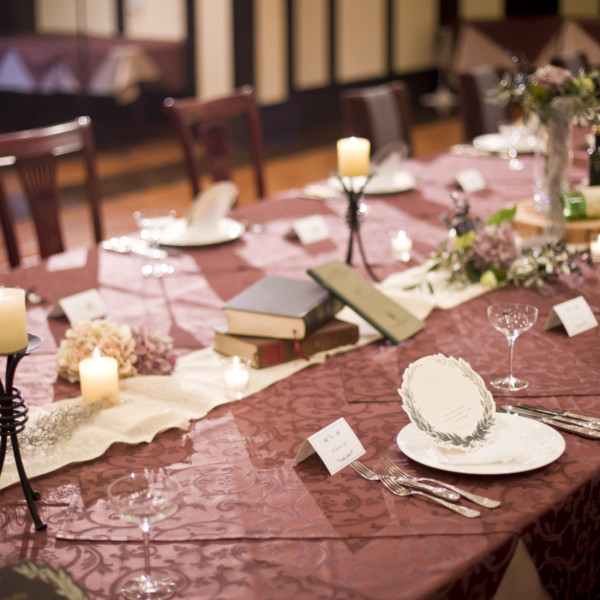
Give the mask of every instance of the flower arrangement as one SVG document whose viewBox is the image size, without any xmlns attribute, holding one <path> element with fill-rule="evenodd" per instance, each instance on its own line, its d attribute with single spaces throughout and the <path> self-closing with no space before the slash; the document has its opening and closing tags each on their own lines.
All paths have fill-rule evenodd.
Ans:
<svg viewBox="0 0 600 600">
<path fill-rule="evenodd" d="M 117 360 L 120 379 L 142 374 L 168 375 L 173 371 L 175 363 L 175 355 L 173 351 L 173 343 L 171 338 L 156 331 L 150 330 L 142 325 L 119 325 L 103 320 L 80 321 L 67 331 L 65 337 L 60 344 L 56 362 L 57 374 L 71 382 L 79 382 L 79 362 L 85 358 L 89 358 L 97 347 L 101 355 L 112 357 Z"/>
<path fill-rule="evenodd" d="M 492 92 L 491 99 L 501 103 L 512 102 L 523 107 L 525 119 L 532 113 L 538 116 L 542 123 L 547 123 L 552 117 L 555 110 L 567 112 L 581 123 L 597 123 L 600 106 L 600 88 L 597 73 L 573 75 L 570 71 L 554 65 L 547 65 L 535 69 L 526 61 L 513 57 L 516 67 L 516 71 L 507 71 L 498 82 L 497 89 Z"/>
<path fill-rule="evenodd" d="M 545 280 L 557 277 L 560 272 L 568 275 L 574 272 L 581 274 L 581 266 L 576 261 L 575 255 L 568 251 L 563 242 L 538 249 L 521 252 L 510 224 L 516 212 L 516 207 L 502 210 L 496 213 L 484 224 L 478 219 L 472 219 L 469 215 L 470 208 L 468 202 L 454 200 L 454 219 L 444 218 L 449 231 L 449 236 L 430 257 L 432 263 L 429 272 L 445 268 L 449 273 L 449 283 L 459 286 L 464 286 L 470 283 L 479 283 L 488 288 L 493 288 L 510 283 L 523 287 L 534 287 L 543 293 Z"/>
</svg>

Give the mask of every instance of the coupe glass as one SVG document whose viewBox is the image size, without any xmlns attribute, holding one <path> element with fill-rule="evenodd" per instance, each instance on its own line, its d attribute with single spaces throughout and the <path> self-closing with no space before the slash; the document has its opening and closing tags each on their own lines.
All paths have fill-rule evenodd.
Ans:
<svg viewBox="0 0 600 600">
<path fill-rule="evenodd" d="M 154 277 L 159 278 L 174 272 L 173 265 L 158 260 L 162 253 L 159 248 L 159 244 L 161 232 L 167 227 L 172 224 L 176 215 L 175 211 L 162 210 L 158 209 L 150 209 L 148 210 L 138 210 L 133 213 L 133 217 L 140 232 L 140 237 L 146 244 L 150 251 L 155 253 L 155 258 L 154 262 L 143 265 L 141 270 L 143 277 Z"/>
<path fill-rule="evenodd" d="M 122 589 L 123 596 L 129 600 L 161 600 L 172 597 L 176 591 L 176 583 L 165 576 L 152 574 L 150 567 L 149 552 L 149 537 L 152 523 L 171 516 L 177 509 L 180 486 L 176 480 L 162 472 L 146 471 L 144 472 L 134 472 L 111 483 L 108 489 L 109 498 L 114 509 L 125 519 L 139 524 L 142 531 L 144 547 L 144 571 L 139 575 L 129 580 Z"/>
<path fill-rule="evenodd" d="M 508 342 L 509 354 L 509 358 L 508 375 L 502 376 L 492 380 L 491 384 L 495 387 L 502 390 L 515 391 L 523 389 L 528 386 L 528 382 L 514 377 L 512 373 L 513 353 L 514 342 L 519 335 L 528 330 L 534 325 L 537 320 L 538 314 L 538 309 L 530 305 L 518 303 L 499 303 L 488 306 L 487 313 L 488 319 L 491 325 L 506 336 Z"/>
</svg>

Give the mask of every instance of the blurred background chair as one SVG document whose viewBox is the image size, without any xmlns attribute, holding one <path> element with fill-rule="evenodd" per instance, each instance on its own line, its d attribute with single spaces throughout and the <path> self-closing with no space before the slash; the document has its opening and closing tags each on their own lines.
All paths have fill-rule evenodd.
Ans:
<svg viewBox="0 0 600 600">
<path fill-rule="evenodd" d="M 369 87 L 346 89 L 340 93 L 342 124 L 344 135 L 368 138 L 371 142 L 371 150 L 372 154 L 393 143 L 402 142 L 406 143 L 408 147 L 408 153 L 412 155 L 412 145 L 411 136 L 412 118 L 410 96 L 407 86 L 401 81 L 397 81 Z"/>
<path fill-rule="evenodd" d="M 470 71 L 458 74 L 459 111 L 463 128 L 463 137 L 466 142 L 482 134 L 498 132 L 500 123 L 510 120 L 509 107 L 488 102 L 488 91 L 496 88 L 500 74 L 496 68 L 489 66 L 479 66 Z"/>
<path fill-rule="evenodd" d="M 192 188 L 193 197 L 197 196 L 201 189 L 198 143 L 203 144 L 210 173 L 214 181 L 231 180 L 233 164 L 232 124 L 239 116 L 245 122 L 248 142 L 255 175 L 255 185 L 258 198 L 265 197 L 263 145 L 260 117 L 252 86 L 244 86 L 231 95 L 215 99 L 204 100 L 197 98 L 174 99 L 166 98 L 163 104 L 165 112 L 170 117 L 182 146 L 186 168 Z"/>
<path fill-rule="evenodd" d="M 27 205 L 35 226 L 40 256 L 43 258 L 64 251 L 64 245 L 60 222 L 60 205 L 57 172 L 58 158 L 71 153 L 80 153 L 85 167 L 85 190 L 91 213 L 95 242 L 99 243 L 102 239 L 102 225 L 100 211 L 100 190 L 96 167 L 96 150 L 91 118 L 80 117 L 72 121 L 51 126 L 8 133 L 0 135 L 0 219 L 10 267 L 18 266 L 21 259 L 17 238 L 14 214 L 11 208 L 4 181 L 8 168 L 15 168 L 23 193 L 23 198 Z"/>
<path fill-rule="evenodd" d="M 567 53 L 556 56 L 552 58 L 551 63 L 557 66 L 559 66 L 570 71 L 575 76 L 579 75 L 581 72 L 586 73 L 589 71 L 589 63 L 586 54 L 582 52 L 576 52 L 572 53 Z"/>
</svg>

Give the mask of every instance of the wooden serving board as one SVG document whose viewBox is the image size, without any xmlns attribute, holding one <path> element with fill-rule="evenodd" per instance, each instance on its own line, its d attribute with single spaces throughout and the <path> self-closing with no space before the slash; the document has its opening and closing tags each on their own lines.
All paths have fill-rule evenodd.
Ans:
<svg viewBox="0 0 600 600">
<path fill-rule="evenodd" d="M 513 226 L 516 232 L 524 237 L 538 235 L 542 235 L 546 221 L 545 217 L 539 213 L 535 211 L 533 200 L 526 200 L 517 204 L 517 212 L 513 221 Z M 592 236 L 597 237 L 600 233 L 600 219 L 586 219 L 575 221 L 567 221 L 565 237 L 567 243 L 574 244 L 584 244 L 589 245 Z"/>
</svg>

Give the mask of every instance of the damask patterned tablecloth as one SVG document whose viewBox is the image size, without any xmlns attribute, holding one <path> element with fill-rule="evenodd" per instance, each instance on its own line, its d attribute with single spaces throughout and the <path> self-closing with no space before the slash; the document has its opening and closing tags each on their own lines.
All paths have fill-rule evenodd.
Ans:
<svg viewBox="0 0 600 600">
<path fill-rule="evenodd" d="M 185 430 L 171 428 L 150 442 L 133 446 L 116 444 L 93 462 L 71 465 L 33 481 L 43 497 L 38 504 L 48 530 L 36 533 L 18 485 L 0 491 L 1 512 L 0 555 L 3 564 L 28 558 L 66 567 L 93 598 L 112 599 L 131 571 L 141 568 L 143 560 L 139 532 L 112 513 L 106 502 L 109 482 L 134 468 L 167 468 L 184 486 L 180 510 L 153 530 L 152 563 L 170 569 L 180 582 L 180 598 L 342 598 L 346 599 L 489 598 L 495 593 L 519 540 L 523 540 L 546 588 L 554 598 L 597 598 L 600 563 L 600 446 L 597 442 L 565 433 L 566 452 L 550 465 L 530 472 L 493 476 L 463 475 L 438 471 L 411 461 L 399 451 L 394 438 L 408 422 L 397 393 L 404 369 L 415 359 L 437 352 L 464 358 L 486 381 L 507 362 L 506 340 L 487 323 L 486 306 L 498 300 L 519 300 L 537 305 L 541 315 L 534 328 L 516 341 L 515 367 L 532 385 L 523 393 L 530 401 L 600 416 L 598 380 L 600 349 L 597 328 L 569 339 L 563 329 L 544 331 L 544 323 L 556 303 L 583 294 L 597 316 L 600 312 L 600 273 L 586 268 L 583 277 L 563 277 L 549 286 L 549 295 L 508 287 L 482 295 L 449 311 L 433 310 L 423 331 L 397 347 L 383 340 L 308 368 L 239 402 L 220 406 Z M 138 276 L 141 259 L 89 250 L 84 265 L 69 264 L 69 256 L 9 274 L 3 284 L 28 286 L 34 283 L 50 303 L 28 310 L 28 328 L 44 337 L 44 345 L 20 364 L 16 382 L 30 406 L 80 393 L 76 387 L 56 380 L 53 365 L 56 348 L 68 326 L 65 321 L 45 319 L 49 308 L 62 296 L 96 286 L 108 305 L 108 318 L 120 322 L 144 321 L 171 333 L 181 354 L 212 344 L 212 329 L 223 322 L 222 303 L 266 273 L 305 277 L 307 267 L 345 256 L 346 235 L 343 203 L 302 199 L 292 190 L 272 200 L 236 209 L 237 216 L 263 224 L 263 233 L 248 233 L 232 244 L 191 250 L 173 258 L 177 273 L 159 281 Z M 406 165 L 419 180 L 418 188 L 406 194 L 368 199 L 370 211 L 362 230 L 366 254 L 380 278 L 405 267 L 393 261 L 386 229 L 405 228 L 415 241 L 411 266 L 419 264 L 446 234 L 440 215 L 449 211 L 448 186 L 459 169 L 475 166 L 485 175 L 489 188 L 471 197 L 472 211 L 484 218 L 502 206 L 527 196 L 531 173 L 513 173 L 499 158 L 468 159 L 446 155 Z M 294 468 L 293 459 L 303 440 L 343 415 L 366 448 L 365 463 L 376 466 L 379 456 L 387 455 L 412 474 L 442 478 L 472 491 L 502 500 L 502 506 L 471 521 L 417 498 L 398 498 L 347 468 L 331 477 L 315 455 Z M 331 232 L 331 239 L 307 247 L 283 238 L 294 218 L 322 213 Z M 491 390 L 499 404 L 505 399 Z"/>
</svg>

